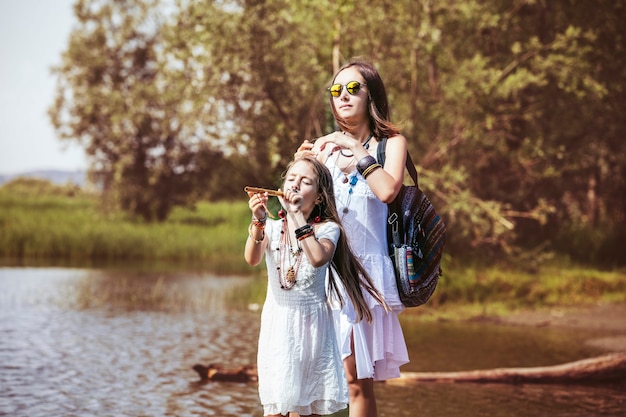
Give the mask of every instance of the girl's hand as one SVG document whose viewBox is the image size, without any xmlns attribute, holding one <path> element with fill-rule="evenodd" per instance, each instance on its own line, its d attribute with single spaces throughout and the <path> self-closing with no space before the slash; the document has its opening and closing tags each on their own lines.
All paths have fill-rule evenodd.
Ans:
<svg viewBox="0 0 626 417">
<path fill-rule="evenodd" d="M 297 191 L 293 190 L 291 188 L 284 190 L 284 197 L 281 198 L 281 203 L 288 213 L 295 214 L 301 212 L 303 199 L 301 194 Z"/>
<path fill-rule="evenodd" d="M 265 217 L 267 213 L 267 205 L 268 197 L 267 193 L 256 193 L 248 192 L 249 198 L 249 207 L 253 215 L 257 219 L 261 219 Z"/>
</svg>

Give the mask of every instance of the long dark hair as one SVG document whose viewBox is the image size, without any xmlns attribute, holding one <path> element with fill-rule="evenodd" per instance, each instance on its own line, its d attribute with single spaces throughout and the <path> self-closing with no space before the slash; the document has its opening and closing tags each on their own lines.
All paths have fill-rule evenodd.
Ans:
<svg viewBox="0 0 626 417">
<path fill-rule="evenodd" d="M 372 319 L 371 313 L 362 291 L 363 288 L 385 308 L 389 309 L 380 293 L 376 289 L 369 275 L 349 246 L 336 206 L 332 176 L 328 168 L 314 157 L 304 156 L 293 161 L 288 165 L 287 172 L 297 162 L 306 161 L 315 171 L 317 178 L 317 190 L 321 201 L 313 211 L 311 216 L 319 216 L 321 222 L 332 221 L 339 226 L 340 234 L 331 263 L 329 270 L 329 283 L 330 291 L 335 294 L 343 307 L 344 300 L 341 295 L 336 280 L 337 276 L 343 285 L 346 293 L 354 305 L 358 321 L 364 318 L 370 323 Z"/>
<path fill-rule="evenodd" d="M 376 138 L 389 138 L 399 134 L 399 129 L 390 121 L 390 113 L 386 90 L 383 81 L 375 67 L 370 63 L 365 60 L 358 58 L 353 58 L 339 69 L 333 78 L 333 83 L 340 72 L 351 67 L 355 67 L 359 72 L 367 84 L 368 98 L 368 108 L 369 128 Z M 352 126 L 339 116 L 334 106 L 333 98 L 330 96 L 330 103 L 333 114 L 341 130 L 349 130 Z"/>
</svg>

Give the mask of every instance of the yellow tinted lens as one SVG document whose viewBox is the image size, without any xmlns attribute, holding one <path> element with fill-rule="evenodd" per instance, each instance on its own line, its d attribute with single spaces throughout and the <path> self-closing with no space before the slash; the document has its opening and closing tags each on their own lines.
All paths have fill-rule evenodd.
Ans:
<svg viewBox="0 0 626 417">
<path fill-rule="evenodd" d="M 334 97 L 336 97 L 340 96 L 342 89 L 342 85 L 340 84 L 333 84 L 329 89 L 330 94 Z"/>
<path fill-rule="evenodd" d="M 347 91 L 352 95 L 354 95 L 358 93 L 360 89 L 361 86 L 359 82 L 355 81 L 350 81 L 346 86 Z"/>
</svg>

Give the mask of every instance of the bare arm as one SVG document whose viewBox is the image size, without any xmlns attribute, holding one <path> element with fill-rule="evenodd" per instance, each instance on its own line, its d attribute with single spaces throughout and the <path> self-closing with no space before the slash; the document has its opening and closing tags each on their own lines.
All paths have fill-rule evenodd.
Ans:
<svg viewBox="0 0 626 417">
<path fill-rule="evenodd" d="M 385 163 L 383 169 L 377 169 L 367 176 L 367 181 L 374 194 L 383 202 L 387 204 L 391 203 L 395 198 L 400 190 L 403 182 L 406 163 L 407 145 L 406 138 L 400 134 L 387 140 Z"/>
<path fill-rule="evenodd" d="M 257 265 L 262 261 L 264 253 L 268 243 L 268 239 L 265 235 L 265 220 L 267 217 L 267 211 L 266 206 L 268 197 L 266 193 L 255 193 L 249 192 L 249 207 L 252 213 L 253 218 L 249 227 L 249 238 L 247 239 L 244 251 L 244 258 L 249 265 Z"/>
</svg>

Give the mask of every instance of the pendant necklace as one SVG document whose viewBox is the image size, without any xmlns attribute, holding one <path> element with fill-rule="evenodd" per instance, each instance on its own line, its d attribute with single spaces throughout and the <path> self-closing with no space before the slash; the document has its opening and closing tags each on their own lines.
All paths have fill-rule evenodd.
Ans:
<svg viewBox="0 0 626 417">
<path fill-rule="evenodd" d="M 349 206 L 353 192 L 354 186 L 358 183 L 358 179 L 356 174 L 352 174 L 354 175 L 351 175 L 349 181 L 350 187 L 348 191 L 348 196 L 345 205 L 342 210 L 342 211 L 345 215 L 349 210 Z"/>
<path fill-rule="evenodd" d="M 295 285 L 298 272 L 302 259 L 302 250 L 297 244 L 297 249 L 294 249 L 290 244 L 289 232 L 287 222 L 283 218 L 283 229 L 281 232 L 281 236 L 279 246 L 279 266 L 277 267 L 278 273 L 278 278 L 282 289 L 289 290 Z M 286 267 L 287 271 L 285 275 L 283 275 L 283 271 Z"/>
<path fill-rule="evenodd" d="M 339 154 L 335 159 L 335 163 L 333 167 L 333 177 L 334 175 L 334 170 L 338 167 L 344 177 L 342 181 L 344 184 L 349 182 L 350 186 L 348 192 L 348 196 L 345 202 L 340 201 L 343 205 L 342 211 L 345 215 L 349 210 L 349 206 L 353 192 L 353 188 L 357 184 L 358 180 L 356 172 L 349 176 L 338 166 Z M 352 163 L 351 159 L 346 167 Z"/>
<path fill-rule="evenodd" d="M 371 132 L 370 134 L 363 144 L 364 148 L 367 150 L 369 150 L 369 143 L 373 136 L 373 135 Z"/>
</svg>

